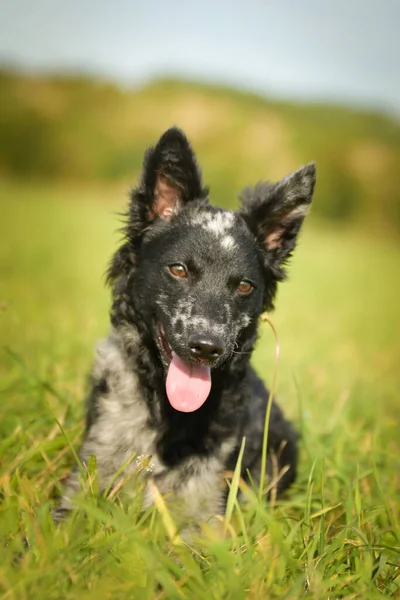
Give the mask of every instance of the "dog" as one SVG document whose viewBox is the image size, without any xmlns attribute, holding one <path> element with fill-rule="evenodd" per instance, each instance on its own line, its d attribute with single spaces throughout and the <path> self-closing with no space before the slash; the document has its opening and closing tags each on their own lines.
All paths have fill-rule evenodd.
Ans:
<svg viewBox="0 0 400 600">
<path fill-rule="evenodd" d="M 227 494 L 224 473 L 235 468 L 242 439 L 246 438 L 240 476 L 246 481 L 259 482 L 264 423 L 269 394 L 249 362 L 257 337 L 257 326 L 262 312 L 272 310 L 278 282 L 285 279 L 285 266 L 295 247 L 298 234 L 311 203 L 316 177 L 315 165 L 310 163 L 276 183 L 262 182 L 241 192 L 241 209 L 236 212 L 216 208 L 209 203 L 209 189 L 203 185 L 201 172 L 189 140 L 179 128 L 173 127 L 163 134 L 156 145 L 146 150 L 140 182 L 131 194 L 122 244 L 113 257 L 108 272 L 108 282 L 112 285 L 111 334 L 97 346 L 87 410 L 86 435 L 80 451 L 80 460 L 86 465 L 92 454 L 96 456 L 99 491 L 105 491 L 118 474 L 126 476 L 137 472 L 140 462 L 145 465 L 144 506 L 154 503 L 155 490 L 178 502 L 181 511 L 198 521 L 206 521 L 224 510 Z M 295 479 L 298 453 L 296 432 L 273 400 L 269 422 L 267 476 L 273 476 L 273 455 L 282 474 L 277 483 L 277 493 L 281 494 Z M 76 466 L 66 483 L 65 492 L 52 517 L 58 522 L 73 505 L 73 497 L 80 489 L 79 470 Z"/>
</svg>

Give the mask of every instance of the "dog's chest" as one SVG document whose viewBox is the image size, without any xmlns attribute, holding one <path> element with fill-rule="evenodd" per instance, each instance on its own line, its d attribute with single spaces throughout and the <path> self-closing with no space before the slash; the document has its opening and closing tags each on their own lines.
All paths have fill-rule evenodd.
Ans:
<svg viewBox="0 0 400 600">
<path fill-rule="evenodd" d="M 134 472 L 141 468 L 145 471 L 144 475 L 150 479 L 161 493 L 174 496 L 201 519 L 220 511 L 224 483 L 223 474 L 227 458 L 235 446 L 234 438 L 226 439 L 209 455 L 190 453 L 174 465 L 167 465 L 158 451 L 157 444 L 160 432 L 150 422 L 149 413 L 138 377 L 135 372 L 128 364 L 117 338 L 112 335 L 99 345 L 92 375 L 96 379 L 104 379 L 106 383 L 106 391 L 97 397 L 97 417 L 90 430 L 82 449 L 83 453 L 82 459 L 86 461 L 91 454 L 96 454 L 100 486 L 107 485 L 125 463 L 131 461 L 127 471 Z M 154 486 L 148 485 L 145 494 L 145 504 L 153 503 Z"/>
</svg>

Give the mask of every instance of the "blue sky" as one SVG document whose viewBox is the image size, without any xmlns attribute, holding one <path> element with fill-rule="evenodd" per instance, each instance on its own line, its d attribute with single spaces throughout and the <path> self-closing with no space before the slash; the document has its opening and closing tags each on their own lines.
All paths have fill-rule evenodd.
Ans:
<svg viewBox="0 0 400 600">
<path fill-rule="evenodd" d="M 29 69 L 62 70 L 92 72 L 129 85 L 140 83 L 157 76 L 178 75 L 226 83 L 280 97 L 334 101 L 380 107 L 400 115 L 400 0 L 246 0 L 203 0 L 199 2 L 171 0 L 113 0 L 0 0 L 0 62 L 22 66 Z"/>
</svg>

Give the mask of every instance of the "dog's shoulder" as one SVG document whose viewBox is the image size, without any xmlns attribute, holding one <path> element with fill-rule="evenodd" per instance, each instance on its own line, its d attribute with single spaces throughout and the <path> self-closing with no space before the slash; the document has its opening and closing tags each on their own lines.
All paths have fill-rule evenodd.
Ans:
<svg viewBox="0 0 400 600">
<path fill-rule="evenodd" d="M 132 358 L 127 351 L 126 341 L 121 332 L 113 330 L 108 337 L 97 344 L 92 371 L 92 384 L 91 391 L 87 404 L 87 436 L 96 445 L 104 445 L 110 448 L 129 448 L 131 452 L 135 450 L 143 455 L 154 436 L 149 425 L 150 415 L 143 389 L 140 383 L 138 375 L 132 364 Z"/>
<path fill-rule="evenodd" d="M 127 351 L 127 345 L 122 333 L 113 329 L 107 339 L 99 341 L 96 347 L 92 370 L 92 378 L 93 388 L 103 392 L 103 396 L 111 400 L 115 409 L 133 406 L 144 405 L 141 389 L 137 374 L 132 364 L 132 360 Z"/>
</svg>

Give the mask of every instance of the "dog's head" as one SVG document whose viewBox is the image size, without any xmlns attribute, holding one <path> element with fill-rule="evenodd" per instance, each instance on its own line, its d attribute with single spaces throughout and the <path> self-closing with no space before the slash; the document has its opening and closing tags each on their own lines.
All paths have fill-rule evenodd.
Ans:
<svg viewBox="0 0 400 600">
<path fill-rule="evenodd" d="M 199 167 L 189 142 L 180 129 L 173 128 L 164 133 L 155 147 L 148 150 L 145 156 L 141 181 L 132 194 L 126 230 L 126 241 L 113 258 L 108 277 L 114 284 L 113 321 L 115 325 L 141 322 L 156 345 L 166 378 L 167 395 L 174 409 L 189 412 L 200 407 L 210 393 L 211 381 L 210 370 L 222 367 L 239 356 L 247 360 L 254 341 L 258 318 L 261 312 L 272 308 L 277 282 L 285 277 L 284 266 L 294 249 L 298 232 L 310 206 L 315 182 L 315 166 L 309 164 L 274 184 L 260 183 L 243 191 L 241 209 L 237 212 L 218 209 L 208 204 L 208 189 L 203 186 Z"/>
</svg>

